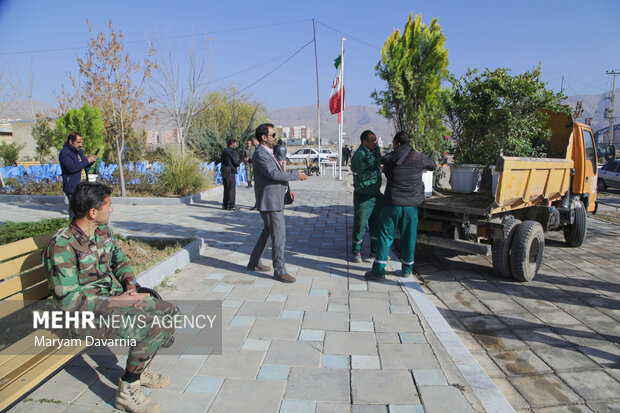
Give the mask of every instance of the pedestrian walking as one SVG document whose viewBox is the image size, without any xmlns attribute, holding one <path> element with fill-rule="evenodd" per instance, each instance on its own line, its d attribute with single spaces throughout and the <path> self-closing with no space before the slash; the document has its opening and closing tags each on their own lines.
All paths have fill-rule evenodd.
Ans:
<svg viewBox="0 0 620 413">
<path fill-rule="evenodd" d="M 379 221 L 383 196 L 380 191 L 382 181 L 381 172 L 381 157 L 376 136 L 372 131 L 366 130 L 360 136 L 361 144 L 351 159 L 351 169 L 353 173 L 354 189 L 354 216 L 352 240 L 352 262 L 362 263 L 361 251 L 363 238 L 368 223 L 371 243 L 371 257 L 375 255 Z"/>
<path fill-rule="evenodd" d="M 284 259 L 284 250 L 286 239 L 286 231 L 284 215 L 284 209 L 285 203 L 292 203 L 295 199 L 295 195 L 290 189 L 288 181 L 306 179 L 307 175 L 300 170 L 287 172 L 276 159 L 274 153 L 275 139 L 274 124 L 262 124 L 256 130 L 256 136 L 260 143 L 257 147 L 252 158 L 252 163 L 254 168 L 255 182 L 254 188 L 255 192 L 257 207 L 263 221 L 264 227 L 251 254 L 247 269 L 266 272 L 272 268 L 261 264 L 261 258 L 266 248 L 268 239 L 271 239 L 272 247 L 272 257 L 274 272 L 274 279 L 286 283 L 292 283 L 297 280 L 287 272 Z"/>
<path fill-rule="evenodd" d="M 417 233 L 418 215 L 418 207 L 425 199 L 422 173 L 426 170 L 433 171 L 436 167 L 436 163 L 422 152 L 414 151 L 410 143 L 410 136 L 405 132 L 398 132 L 393 139 L 393 151 L 389 153 L 383 158 L 384 172 L 387 179 L 387 183 L 380 217 L 379 234 L 375 259 L 371 270 L 365 274 L 367 279 L 381 279 L 385 277 L 385 266 L 388 260 L 389 250 L 397 230 L 400 231 L 400 251 L 403 277 L 411 277 L 414 261 L 414 256 Z"/>
<path fill-rule="evenodd" d="M 222 209 L 227 210 L 239 210 L 239 208 L 235 206 L 236 196 L 236 181 L 235 177 L 237 173 L 237 167 L 239 167 L 239 162 L 236 151 L 237 143 L 236 139 L 232 138 L 227 140 L 227 147 L 222 151 L 221 160 L 220 171 L 223 183 L 223 204 Z"/>
</svg>

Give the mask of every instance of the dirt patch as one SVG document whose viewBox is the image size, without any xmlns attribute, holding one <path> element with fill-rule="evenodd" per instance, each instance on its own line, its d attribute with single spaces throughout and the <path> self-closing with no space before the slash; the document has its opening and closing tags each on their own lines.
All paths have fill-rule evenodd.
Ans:
<svg viewBox="0 0 620 413">
<path fill-rule="evenodd" d="M 597 213 L 594 217 L 598 219 L 616 224 L 620 224 L 620 213 L 610 213 L 607 212 L 603 213 Z"/>
<path fill-rule="evenodd" d="M 173 254 L 189 243 L 192 240 L 153 240 L 145 241 L 128 238 L 128 239 L 117 237 L 118 244 L 122 251 L 129 259 L 136 275 L 141 273 L 155 264 Z"/>
</svg>

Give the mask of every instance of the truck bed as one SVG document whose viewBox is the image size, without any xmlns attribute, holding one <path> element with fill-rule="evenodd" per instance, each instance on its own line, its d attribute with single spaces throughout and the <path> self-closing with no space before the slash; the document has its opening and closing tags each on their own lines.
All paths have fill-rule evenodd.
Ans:
<svg viewBox="0 0 620 413">
<path fill-rule="evenodd" d="M 435 191 L 433 197 L 427 198 L 420 208 L 434 210 L 475 215 L 487 215 L 494 204 L 494 200 L 490 192 L 481 192 L 468 194 L 456 193 L 442 190 L 440 191 Z"/>
<path fill-rule="evenodd" d="M 441 191 L 426 200 L 420 207 L 425 209 L 490 217 L 496 214 L 503 213 L 522 208 L 544 204 L 558 200 L 569 190 L 570 171 L 573 166 L 573 161 L 568 159 L 508 157 L 501 156 L 495 169 L 499 174 L 495 197 L 488 192 L 483 192 L 468 194 L 455 193 L 448 191 Z"/>
</svg>

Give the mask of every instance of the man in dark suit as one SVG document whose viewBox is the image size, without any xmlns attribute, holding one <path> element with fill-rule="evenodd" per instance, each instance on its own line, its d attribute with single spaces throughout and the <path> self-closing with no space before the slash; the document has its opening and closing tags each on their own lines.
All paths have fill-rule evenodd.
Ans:
<svg viewBox="0 0 620 413">
<path fill-rule="evenodd" d="M 239 162 L 236 150 L 237 144 L 236 139 L 232 138 L 227 140 L 227 148 L 224 149 L 221 156 L 221 166 L 220 170 L 223 182 L 223 204 L 222 209 L 227 210 L 239 210 L 239 208 L 235 206 L 236 194 L 236 183 L 235 176 L 237 172 L 237 167 L 239 167 Z"/>
<path fill-rule="evenodd" d="M 276 135 L 273 124 L 262 124 L 256 130 L 255 135 L 259 142 L 252 158 L 252 163 L 254 170 L 256 205 L 264 223 L 264 227 L 252 252 L 247 266 L 248 270 L 255 270 L 264 272 L 269 271 L 270 267 L 261 264 L 261 258 L 267 246 L 267 240 L 271 237 L 272 245 L 272 258 L 274 269 L 274 279 L 286 283 L 292 283 L 297 280 L 286 272 L 284 257 L 284 250 L 286 238 L 286 232 L 284 214 L 285 197 L 290 190 L 290 199 L 294 202 L 295 196 L 289 188 L 288 181 L 306 179 L 307 175 L 300 170 L 286 172 L 275 157 L 273 151 L 276 140 Z"/>
</svg>

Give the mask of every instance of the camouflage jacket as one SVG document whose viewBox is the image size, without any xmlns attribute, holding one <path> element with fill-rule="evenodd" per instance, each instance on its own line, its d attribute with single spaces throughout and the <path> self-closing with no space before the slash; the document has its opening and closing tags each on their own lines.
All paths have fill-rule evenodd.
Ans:
<svg viewBox="0 0 620 413">
<path fill-rule="evenodd" d="M 50 291 L 59 303 L 61 308 L 67 311 L 88 310 L 103 314 L 109 301 L 108 296 L 123 294 L 126 285 L 136 284 L 134 272 L 127 257 L 123 254 L 107 225 L 99 226 L 90 239 L 73 221 L 69 226 L 59 231 L 51 238 L 50 242 L 44 250 L 42 255 L 44 268 L 47 270 Z"/>
</svg>

